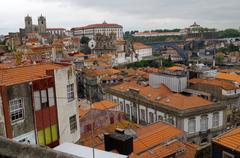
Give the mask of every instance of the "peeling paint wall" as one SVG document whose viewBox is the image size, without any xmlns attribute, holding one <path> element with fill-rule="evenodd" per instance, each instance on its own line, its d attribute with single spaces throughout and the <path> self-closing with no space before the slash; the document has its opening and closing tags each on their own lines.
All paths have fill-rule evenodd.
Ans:
<svg viewBox="0 0 240 158">
<path fill-rule="evenodd" d="M 24 114 L 24 119 L 11 124 L 12 126 L 13 138 L 16 137 L 17 137 L 30 132 L 34 130 L 34 126 L 33 111 L 32 99 L 31 92 L 31 86 L 27 83 L 23 84 L 22 84 L 10 86 L 7 88 L 7 92 L 9 101 L 13 99 L 19 98 L 23 98 L 24 104 L 23 102 Z"/>
</svg>

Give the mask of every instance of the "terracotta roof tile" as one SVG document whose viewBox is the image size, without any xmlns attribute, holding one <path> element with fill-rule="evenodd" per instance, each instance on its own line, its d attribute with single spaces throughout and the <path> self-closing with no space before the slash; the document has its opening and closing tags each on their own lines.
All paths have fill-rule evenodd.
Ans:
<svg viewBox="0 0 240 158">
<path fill-rule="evenodd" d="M 194 84 L 203 84 L 217 86 L 227 90 L 234 90 L 239 88 L 237 87 L 233 84 L 229 82 L 223 80 L 215 79 L 208 79 L 194 78 L 196 79 L 192 79 L 188 81 L 189 83 Z"/>
<path fill-rule="evenodd" d="M 82 27 L 77 27 L 70 29 L 72 30 L 76 30 L 87 29 L 102 28 L 113 28 L 111 27 L 118 28 L 122 28 L 122 26 L 117 24 L 111 24 L 104 23 L 100 24 L 93 24 Z"/>
<path fill-rule="evenodd" d="M 170 125 L 165 123 L 159 122 L 139 129 L 136 131 L 138 136 L 134 141 L 134 153 L 139 154 L 150 149 L 155 147 L 156 146 L 161 144 L 161 143 L 169 141 L 175 138 L 180 137 L 184 135 L 184 132 L 181 130 Z M 172 132 L 169 132 L 170 131 Z"/>
<path fill-rule="evenodd" d="M 37 64 L 33 65 L 21 66 L 13 68 L 0 69 L 0 85 L 12 85 L 22 83 L 39 79 L 47 76 L 46 71 L 60 68 L 66 67 L 66 66 L 59 64 Z"/>
<path fill-rule="evenodd" d="M 110 100 L 104 100 L 102 101 L 96 102 L 92 104 L 92 108 L 101 110 L 110 109 L 115 107 L 119 105 L 118 104 Z"/>
<path fill-rule="evenodd" d="M 113 86 L 110 88 L 112 89 L 123 92 L 126 92 L 130 90 L 128 89 L 133 89 L 139 91 L 139 94 L 145 98 L 152 101 L 158 102 L 162 104 L 173 108 L 182 110 L 200 107 L 205 106 L 212 104 L 213 103 L 209 101 L 197 96 L 185 96 L 181 94 L 171 92 L 171 90 L 163 84 L 158 88 L 153 88 L 149 86 L 139 85 L 136 81 L 132 81 L 130 82 L 124 82 L 124 83 Z"/>
<path fill-rule="evenodd" d="M 236 128 L 228 132 L 213 139 L 213 143 L 214 142 L 218 144 L 222 145 L 236 151 L 240 152 L 240 128 Z"/>
<path fill-rule="evenodd" d="M 176 93 L 174 94 L 168 95 L 167 97 L 160 100 L 160 103 L 170 106 L 170 107 L 182 110 L 196 108 L 210 105 L 213 103 L 209 101 L 197 96 L 185 96 L 178 93 Z"/>
<path fill-rule="evenodd" d="M 136 50 L 141 49 L 145 49 L 152 48 L 152 47 L 139 42 L 135 42 L 133 45 L 134 49 Z"/>
<path fill-rule="evenodd" d="M 240 83 L 240 76 L 236 74 L 223 73 L 219 73 L 214 77 L 220 79 L 228 80 Z"/>
</svg>

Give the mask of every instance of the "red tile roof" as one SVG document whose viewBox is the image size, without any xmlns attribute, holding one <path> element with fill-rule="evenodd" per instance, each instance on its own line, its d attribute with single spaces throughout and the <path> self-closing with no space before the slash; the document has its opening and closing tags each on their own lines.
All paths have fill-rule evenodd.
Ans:
<svg viewBox="0 0 240 158">
<path fill-rule="evenodd" d="M 47 28 L 47 31 L 54 30 L 65 30 L 67 29 L 61 28 Z"/>
<path fill-rule="evenodd" d="M 213 143 L 214 142 L 221 145 L 236 151 L 240 152 L 240 128 L 236 128 L 228 132 L 213 139 Z"/>
<path fill-rule="evenodd" d="M 96 102 L 92 104 L 92 108 L 101 110 L 110 109 L 115 107 L 119 105 L 118 104 L 110 100 L 104 100 L 102 101 Z"/>
<path fill-rule="evenodd" d="M 173 108 L 182 110 L 194 108 L 211 105 L 213 103 L 209 101 L 197 96 L 185 96 L 181 94 L 171 92 L 171 90 L 163 84 L 158 88 L 153 88 L 149 86 L 147 86 L 141 85 L 134 81 L 131 82 L 124 82 L 124 83 L 113 86 L 110 88 L 112 89 L 123 92 L 127 92 L 129 89 L 133 89 L 139 91 L 139 94 L 145 98 L 152 101 L 158 102 L 162 104 Z"/>
<path fill-rule="evenodd" d="M 223 73 L 219 73 L 214 77 L 216 78 L 226 80 L 232 81 L 240 83 L 240 75 L 235 74 Z"/>
<path fill-rule="evenodd" d="M 138 136 L 134 141 L 134 153 L 139 154 L 152 148 L 156 147 L 156 146 L 161 144 L 161 143 L 169 141 L 175 138 L 180 137 L 184 135 L 184 132 L 181 130 L 170 125 L 165 123 L 159 122 L 139 129 L 136 131 Z M 170 131 L 172 132 L 169 132 Z"/>
<path fill-rule="evenodd" d="M 227 90 L 234 90 L 239 88 L 237 87 L 233 84 L 224 80 L 214 79 L 208 79 L 194 78 L 196 79 L 192 79 L 188 81 L 189 83 L 194 84 L 202 84 L 216 86 L 220 87 Z"/>
<path fill-rule="evenodd" d="M 152 48 L 152 47 L 139 42 L 135 42 L 133 45 L 134 49 L 136 50 L 143 49 L 147 49 Z"/>
<path fill-rule="evenodd" d="M 59 64 L 37 64 L 33 65 L 29 65 L 16 67 L 12 68 L 0 69 L 0 85 L 13 85 L 22 83 L 32 81 L 46 77 L 47 77 L 46 71 L 49 70 L 57 69 L 61 68 L 66 67 L 66 66 Z"/>
<path fill-rule="evenodd" d="M 101 24 L 93 24 L 82 27 L 76 27 L 71 29 L 71 30 L 75 30 L 88 29 L 103 28 L 122 28 L 122 26 L 117 24 L 111 24 L 103 23 Z"/>
</svg>

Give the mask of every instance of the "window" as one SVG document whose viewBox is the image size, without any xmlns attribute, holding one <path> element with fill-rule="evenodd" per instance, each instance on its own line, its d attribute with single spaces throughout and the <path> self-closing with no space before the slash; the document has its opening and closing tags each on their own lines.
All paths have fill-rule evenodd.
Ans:
<svg viewBox="0 0 240 158">
<path fill-rule="evenodd" d="M 141 116 L 141 120 L 144 121 L 145 121 L 145 110 L 143 109 L 140 110 Z"/>
<path fill-rule="evenodd" d="M 117 99 L 113 99 L 113 102 L 117 103 Z"/>
<path fill-rule="evenodd" d="M 17 99 L 13 99 L 9 101 L 10 113 L 10 115 L 12 123 L 19 121 L 24 119 L 24 110 L 23 108 L 24 102 L 23 98 L 15 98 Z"/>
<path fill-rule="evenodd" d="M 173 116 L 169 116 L 168 119 L 168 123 L 172 124 L 173 125 L 174 125 L 174 121 Z"/>
<path fill-rule="evenodd" d="M 196 129 L 196 122 L 195 118 L 190 118 L 188 121 L 188 132 L 190 133 L 194 133 Z"/>
<path fill-rule="evenodd" d="M 42 108 L 44 108 L 48 107 L 47 100 L 48 102 L 47 97 L 47 91 L 45 90 L 41 90 L 41 104 Z"/>
<path fill-rule="evenodd" d="M 200 124 L 200 130 L 203 131 L 207 131 L 208 129 L 208 116 L 206 115 L 202 116 L 201 115 Z"/>
<path fill-rule="evenodd" d="M 130 114 L 130 108 L 129 104 L 126 104 L 126 114 Z"/>
<path fill-rule="evenodd" d="M 120 101 L 120 108 L 123 112 L 124 109 L 123 108 L 123 103 L 124 102 Z"/>
<path fill-rule="evenodd" d="M 74 133 L 77 129 L 77 124 L 76 115 L 74 115 L 69 118 L 70 125 L 70 129 L 71 133 Z"/>
<path fill-rule="evenodd" d="M 34 95 L 34 107 L 35 111 L 37 111 L 41 110 L 41 105 L 40 96 L 40 92 L 39 91 L 35 91 L 33 95 Z"/>
<path fill-rule="evenodd" d="M 158 121 L 163 121 L 163 116 L 159 115 L 158 117 Z"/>
<path fill-rule="evenodd" d="M 55 105 L 55 100 L 53 87 L 49 88 L 48 89 L 48 94 L 49 106 L 51 106 Z"/>
<path fill-rule="evenodd" d="M 43 103 L 46 103 L 47 101 L 47 94 L 46 90 L 41 90 L 41 100 L 42 98 L 41 102 Z"/>
<path fill-rule="evenodd" d="M 71 85 L 67 85 L 67 96 L 68 102 L 70 102 L 74 100 L 74 84 L 69 84 Z"/>
<path fill-rule="evenodd" d="M 222 158 L 234 158 L 234 155 L 231 154 L 225 151 L 223 151 Z"/>
<path fill-rule="evenodd" d="M 153 112 L 149 112 L 149 123 L 154 123 L 154 116 Z"/>
<path fill-rule="evenodd" d="M 214 127 L 218 127 L 219 125 L 219 112 L 215 112 L 217 113 L 213 113 L 213 119 L 212 122 L 213 120 L 212 125 Z"/>
</svg>

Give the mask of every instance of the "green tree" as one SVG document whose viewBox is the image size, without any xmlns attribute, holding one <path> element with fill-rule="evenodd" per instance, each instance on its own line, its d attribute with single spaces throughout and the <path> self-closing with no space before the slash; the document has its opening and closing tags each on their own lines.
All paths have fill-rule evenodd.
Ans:
<svg viewBox="0 0 240 158">
<path fill-rule="evenodd" d="M 228 47 L 228 51 L 230 52 L 239 51 L 239 47 L 234 45 L 231 43 Z"/>
<path fill-rule="evenodd" d="M 83 36 L 80 41 L 81 44 L 89 44 L 87 43 L 91 40 L 87 37 Z"/>
<path fill-rule="evenodd" d="M 224 59 L 224 57 L 222 56 L 216 56 L 216 62 L 218 63 L 222 63 Z"/>
<path fill-rule="evenodd" d="M 169 67 L 174 66 L 174 64 L 171 59 L 171 56 L 169 54 L 168 59 L 163 60 L 163 66 L 165 67 Z"/>
<path fill-rule="evenodd" d="M 234 29 L 226 29 L 226 30 L 219 32 L 219 38 L 229 38 L 240 37 L 240 32 L 238 30 Z"/>
</svg>

